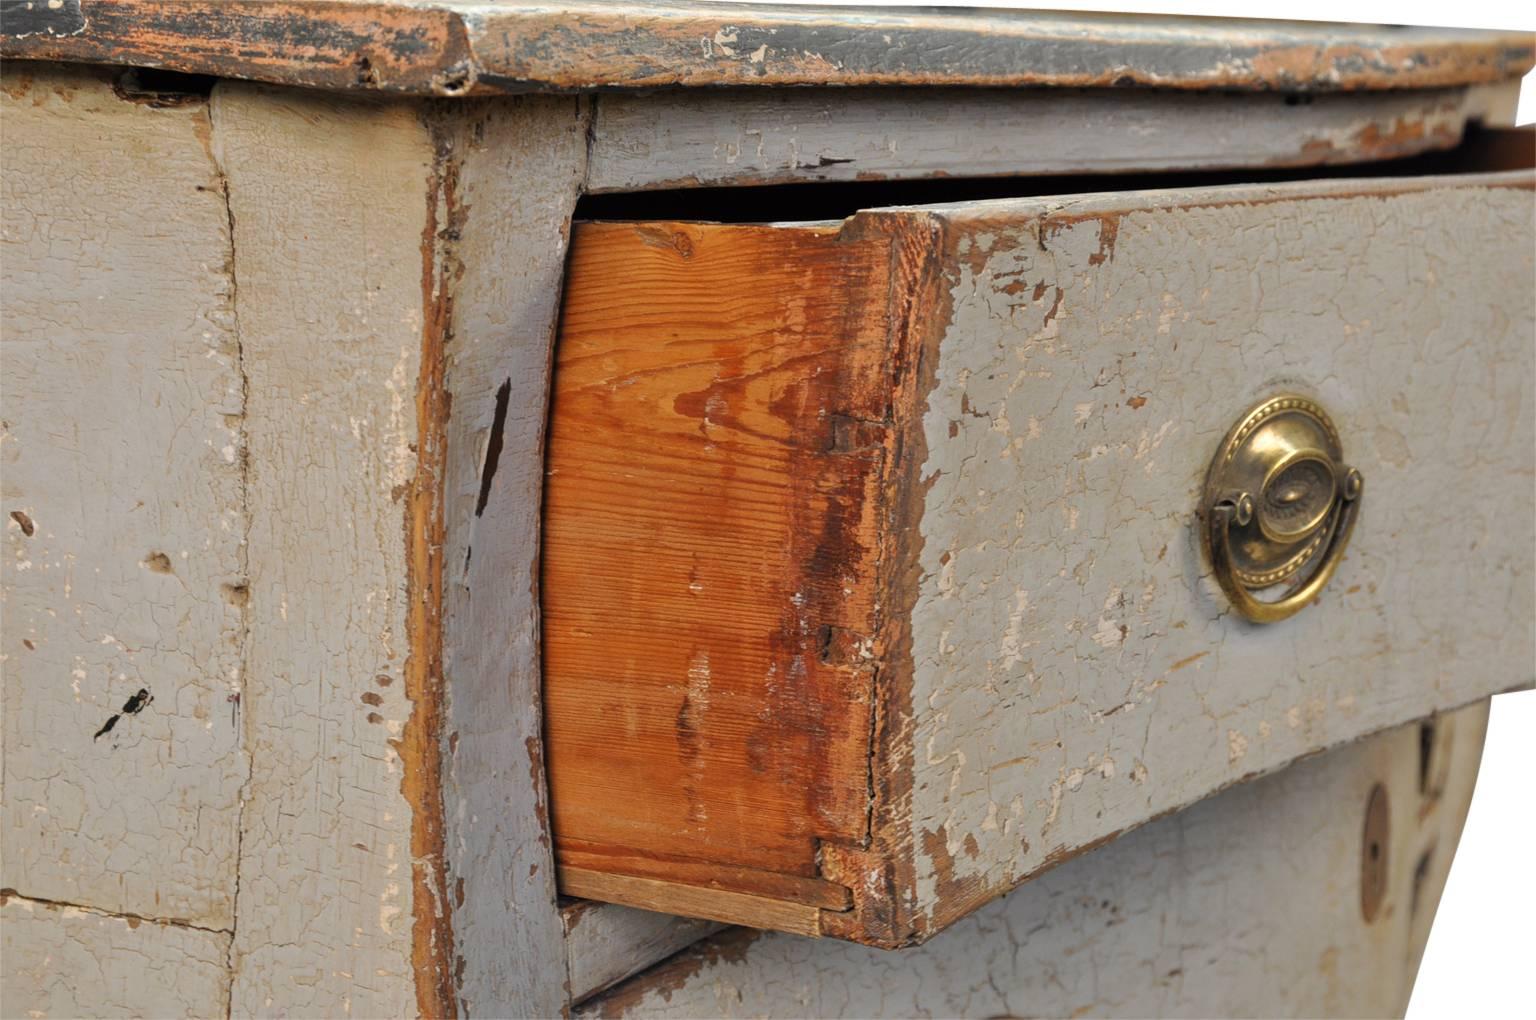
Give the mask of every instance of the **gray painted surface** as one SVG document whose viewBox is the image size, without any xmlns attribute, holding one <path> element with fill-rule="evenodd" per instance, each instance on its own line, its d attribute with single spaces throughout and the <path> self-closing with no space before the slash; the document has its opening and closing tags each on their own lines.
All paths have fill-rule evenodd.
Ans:
<svg viewBox="0 0 1536 1020">
<path fill-rule="evenodd" d="M 449 879 L 466 878 L 447 959 L 465 964 L 456 993 L 476 1012 L 545 1012 L 672 949 L 688 923 L 597 906 L 577 928 L 628 935 L 562 944 L 542 818 L 532 580 L 547 361 L 568 214 L 581 178 L 586 107 L 568 99 L 463 108 L 446 127 L 423 120 L 421 108 L 228 85 L 163 106 L 118 97 L 93 73 L 37 68 L 41 84 L 21 92 L 6 68 L 6 404 L 6 487 L 7 541 L 5 792 L 5 1012 L 198 1014 L 306 1011 L 400 1014 L 416 1009 L 412 819 L 397 742 L 415 711 L 399 680 L 408 645 L 401 489 L 420 467 L 415 394 L 422 369 L 424 198 L 449 140 L 469 218 L 461 238 L 431 244 L 430 267 L 450 270 L 458 316 L 444 366 L 455 413 L 447 420 L 444 501 L 447 567 L 443 781 Z M 1088 389 L 1098 363 L 1073 363 L 1072 328 L 1168 337 L 1201 328 L 1190 274 L 1222 272 L 1221 251 L 1297 253 L 1290 231 L 1319 230 L 1316 278 L 1280 258 L 1264 292 L 1296 290 L 1285 316 L 1335 321 L 1338 336 L 1414 337 L 1419 361 L 1349 355 L 1383 387 L 1401 372 L 1455 386 L 1458 401 L 1433 431 L 1393 409 L 1345 444 L 1384 459 L 1367 481 L 1412 474 L 1399 446 L 1437 466 L 1448 444 L 1530 427 L 1530 400 L 1510 393 L 1531 372 L 1485 372 L 1491 342 L 1520 326 L 1529 283 L 1528 207 L 1469 200 L 1426 208 L 1420 230 L 1442 237 L 1416 262 L 1372 262 L 1401 225 L 1374 199 L 1329 206 L 1315 228 L 1287 219 L 1268 229 L 1208 211 L 1161 209 L 1121 223 L 1116 269 L 1086 270 L 1104 236 L 1079 223 L 1051 239 L 1053 281 L 1072 283 L 1049 325 L 1040 307 L 981 305 L 1033 337 L 1031 349 Z M 1251 700 L 1210 725 L 1225 743 L 1169 766 L 1184 794 L 1294 752 L 1297 739 L 1325 743 L 1474 695 L 1481 680 L 1447 675 L 1435 691 L 1367 703 L 1344 688 Z M 1091 407 L 1092 442 L 1050 419 L 1057 448 L 1150 473 L 1122 477 L 1184 507 L 1180 484 L 1166 484 L 1170 442 L 1226 428 L 1185 365 L 1172 388 L 1184 403 L 1173 430 L 1138 461 L 1141 431 Z M 1084 831 L 1108 757 L 1090 737 L 1117 692 L 1091 686 L 1058 718 L 1087 742 L 1033 772 L 1062 790 L 1053 839 Z M 1366 602 L 1388 637 L 1448 657 L 1464 633 L 1424 614 L 1395 617 L 1347 586 L 1352 564 L 1404 576 L 1375 538 L 1347 564 L 1335 595 Z M 927 782 L 948 784 L 960 759 L 995 764 L 1000 751 L 950 727 L 975 694 L 935 679 L 927 693 L 957 709 L 928 717 Z M 895 991 L 904 980 L 853 954 L 863 974 L 824 970 L 825 986 L 770 989 L 763 1012 L 796 1010 L 874 981 Z M 1153 617 L 1177 611 L 1125 581 L 1126 604 L 1105 608 L 1106 589 L 1076 593 L 1080 609 Z M 958 800 L 922 800 L 921 824 L 960 824 L 983 805 L 962 768 Z M 997 967 L 1018 947 L 990 928 L 942 968 Z M 1181 573 L 1166 589 L 1214 605 L 1188 550 L 1172 545 Z M 510 380 L 502 452 L 479 514 L 499 389 Z M 969 593 L 967 604 L 1003 638 L 1014 603 Z M 1117 667 L 1154 676 L 1173 648 L 1118 651 Z M 1096 616 L 1078 614 L 1088 627 L 1059 638 L 1060 648 L 1101 657 Z M 153 676 L 151 707 L 123 715 L 119 685 Z M 1364 519 L 1356 542 L 1421 504 L 1413 495 Z M 1515 607 L 1487 611 L 1529 618 L 1529 572 L 1511 560 Z M 1132 764 L 1113 809 L 1151 813 Z M 1083 490 L 1047 507 L 1099 528 Z M 960 435 L 982 461 L 999 455 L 979 418 Z M 1472 526 L 1496 537 L 1495 519 L 1530 528 L 1494 501 Z M 1435 466 L 1417 479 L 1455 493 L 1460 477 Z M 934 511 L 960 534 L 978 524 L 949 504 Z M 1434 347 L 1464 323 L 1483 347 Z M 967 399 L 996 423 L 993 401 L 978 379 Z M 1257 360 L 1332 356 L 1268 345 Z M 1323 396 L 1363 416 L 1342 380 Z M 1351 285 L 1305 304 L 1337 269 Z M 973 871 L 990 882 L 1009 865 L 996 854 Z M 1134 573 L 1142 545 L 1108 552 Z M 919 977 L 946 1004 L 960 985 Z M 1114 717 L 1148 725 L 1149 702 Z M 799 172 L 780 152 L 765 173 Z M 1465 513 L 1434 533 L 1465 534 Z M 1163 413 L 1151 389 L 1140 421 Z M 814 957 L 865 952 L 819 944 Z M 89 738 L 115 712 L 115 730 Z"/>
<path fill-rule="evenodd" d="M 206 144 L 211 125 L 206 102 L 159 109 L 117 99 L 95 73 L 78 69 L 34 76 L 26 66 L 6 65 L 0 100 L 3 117 L 4 422 L 0 426 L 4 503 L 3 766 L 4 858 L 0 886 L 27 896 L 229 931 L 233 924 L 241 790 L 249 769 L 243 729 L 245 610 L 243 381 L 235 322 L 229 222 L 220 172 Z"/>
<path fill-rule="evenodd" d="M 1300 105 L 1273 94 L 1189 93 L 1046 89 L 1012 90 L 710 90 L 661 95 L 604 95 L 597 98 L 588 189 L 597 192 L 674 187 L 915 178 L 938 176 L 1044 175 L 1336 164 L 1397 157 L 1456 145 L 1468 120 L 1501 112 L 1511 88 L 1483 88 L 1328 95 Z"/>
<path fill-rule="evenodd" d="M 577 1010 L 578 1017 L 1067 1017 L 1401 1016 L 1469 805 L 1486 727 L 1486 703 L 1440 718 L 1439 786 L 1420 792 L 1420 726 L 1411 724 L 1358 742 L 1228 792 L 1066 864 L 967 918 L 922 947 L 892 952 L 777 933 L 752 936 L 743 930 L 717 937 Z M 1386 898 L 1374 924 L 1364 921 L 1360 904 L 1362 827 L 1367 798 L 1377 782 L 1386 786 L 1390 805 Z"/>
<path fill-rule="evenodd" d="M 542 762 L 537 573 L 546 395 L 569 221 L 585 170 L 588 102 L 578 98 L 528 97 L 453 107 L 442 126 L 459 167 L 453 198 L 463 218 L 443 217 L 444 227 L 456 233 L 446 249 L 453 299 L 451 338 L 445 345 L 445 384 L 449 397 L 444 484 L 445 567 L 443 672 L 446 696 L 442 775 L 457 994 L 463 1016 L 555 1015 L 566 1005 L 566 965 L 548 826 Z"/>
<path fill-rule="evenodd" d="M 947 314 L 926 413 L 921 578 L 912 617 L 912 791 L 909 838 L 917 856 L 915 907 L 946 919 L 1073 851 L 1241 780 L 1379 729 L 1532 682 L 1536 651 L 1535 613 L 1536 344 L 1536 245 L 1530 171 L 1496 175 L 1113 194 L 926 209 L 944 230 Z M 1366 487 L 1359 522 L 1339 573 L 1315 604 L 1281 625 L 1251 625 L 1235 617 L 1208 573 L 1195 513 L 1208 462 L 1225 431 L 1257 400 L 1283 390 L 1315 398 L 1331 413 Z"/>
</svg>

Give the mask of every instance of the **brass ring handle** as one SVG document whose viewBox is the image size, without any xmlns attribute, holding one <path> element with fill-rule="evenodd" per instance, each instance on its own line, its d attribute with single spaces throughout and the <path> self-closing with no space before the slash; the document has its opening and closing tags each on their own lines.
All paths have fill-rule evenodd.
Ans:
<svg viewBox="0 0 1536 1020">
<path fill-rule="evenodd" d="M 1285 395 L 1271 398 L 1251 409 L 1228 433 L 1208 473 L 1202 505 L 1205 544 L 1216 581 L 1236 609 L 1245 618 L 1258 624 L 1285 620 L 1312 602 L 1335 575 L 1357 520 L 1363 481 L 1360 471 L 1344 466 L 1338 432 L 1321 407 L 1304 397 Z M 1287 580 L 1311 564 L 1311 575 L 1293 591 L 1276 601 L 1261 601 L 1252 593 Z"/>
</svg>

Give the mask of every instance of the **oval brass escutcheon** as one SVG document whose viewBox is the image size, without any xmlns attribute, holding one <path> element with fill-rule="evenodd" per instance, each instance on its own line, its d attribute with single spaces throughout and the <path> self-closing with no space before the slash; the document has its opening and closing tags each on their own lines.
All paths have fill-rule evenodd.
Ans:
<svg viewBox="0 0 1536 1020">
<path fill-rule="evenodd" d="M 1323 408 L 1307 398 L 1288 394 L 1269 398 L 1248 411 L 1227 434 L 1208 472 L 1202 503 L 1207 551 L 1218 583 L 1243 617 L 1255 622 L 1275 622 L 1293 615 L 1316 597 L 1334 574 L 1355 523 L 1363 483 L 1359 472 L 1346 466 L 1339 434 Z M 1261 601 L 1251 593 L 1286 582 L 1312 563 L 1311 575 L 1286 596 L 1274 601 Z"/>
</svg>

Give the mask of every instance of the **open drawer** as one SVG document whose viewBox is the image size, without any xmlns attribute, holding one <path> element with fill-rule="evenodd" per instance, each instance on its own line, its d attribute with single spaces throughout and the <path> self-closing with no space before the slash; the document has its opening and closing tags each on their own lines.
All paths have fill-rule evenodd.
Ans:
<svg viewBox="0 0 1536 1020">
<path fill-rule="evenodd" d="M 918 942 L 1030 876 L 1146 820 L 1320 749 L 1533 681 L 1536 316 L 1532 173 L 1518 170 L 1457 176 L 1300 182 L 876 209 L 829 223 L 584 222 L 576 227 L 553 383 L 542 585 L 548 775 L 562 891 L 656 910 L 891 946 Z M 1207 491 L 1213 457 L 1290 415 L 1314 430 L 1253 486 L 1253 509 Z M 1233 576 L 1244 594 L 1293 602 L 1288 620 L 1255 624 L 1234 608 Z M 1290 542 L 1280 562 L 1253 544 L 1260 525 Z"/>
</svg>

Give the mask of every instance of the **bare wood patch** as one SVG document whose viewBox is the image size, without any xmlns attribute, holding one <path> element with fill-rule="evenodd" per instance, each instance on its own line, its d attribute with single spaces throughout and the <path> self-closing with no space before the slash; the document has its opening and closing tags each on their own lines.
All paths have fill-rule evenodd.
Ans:
<svg viewBox="0 0 1536 1020">
<path fill-rule="evenodd" d="M 800 935 L 819 936 L 821 910 L 814 906 L 724 890 L 706 889 L 677 883 L 561 866 L 560 885 L 571 894 L 648 910 L 682 913 L 691 916 Z"/>
</svg>

